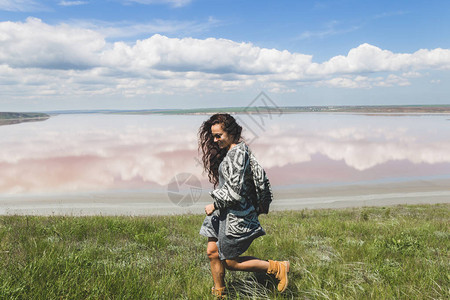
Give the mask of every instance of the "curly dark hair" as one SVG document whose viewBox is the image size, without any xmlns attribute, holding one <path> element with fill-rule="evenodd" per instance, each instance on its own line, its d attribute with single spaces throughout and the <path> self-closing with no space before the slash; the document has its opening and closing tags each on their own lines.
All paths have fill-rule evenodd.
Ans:
<svg viewBox="0 0 450 300">
<path fill-rule="evenodd" d="M 198 131 L 199 143 L 198 147 L 202 152 L 202 159 L 204 171 L 208 173 L 209 181 L 214 184 L 214 188 L 218 185 L 219 177 L 218 169 L 225 156 L 229 149 L 220 149 L 218 145 L 214 140 L 211 129 L 212 126 L 216 124 L 221 124 L 224 131 L 233 138 L 233 143 L 237 143 L 243 140 L 243 137 L 241 136 L 242 128 L 236 121 L 234 117 L 226 113 L 219 113 L 211 116 L 208 120 L 204 121 Z"/>
</svg>

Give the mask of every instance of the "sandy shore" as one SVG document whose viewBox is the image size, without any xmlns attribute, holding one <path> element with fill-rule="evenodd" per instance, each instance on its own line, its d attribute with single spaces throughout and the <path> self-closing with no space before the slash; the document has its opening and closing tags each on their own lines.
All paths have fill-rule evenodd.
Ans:
<svg viewBox="0 0 450 300">
<path fill-rule="evenodd" d="M 202 214 L 206 204 L 210 203 L 209 189 L 205 189 L 194 195 L 182 193 L 175 197 L 166 191 L 119 191 L 115 192 L 51 195 L 24 195 L 0 196 L 0 215 L 72 215 L 76 216 L 99 215 L 165 215 L 188 214 Z M 401 204 L 423 204 L 450 203 L 450 179 L 409 182 L 382 184 L 360 184 L 340 186 L 318 186 L 312 187 L 280 188 L 274 187 L 274 201 L 271 207 L 271 211 L 329 208 L 339 208 L 369 206 L 387 206 Z"/>
</svg>

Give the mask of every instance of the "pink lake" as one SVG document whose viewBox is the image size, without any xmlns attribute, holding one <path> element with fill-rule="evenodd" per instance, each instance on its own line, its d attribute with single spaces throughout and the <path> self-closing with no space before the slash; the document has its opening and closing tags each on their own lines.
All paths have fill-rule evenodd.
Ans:
<svg viewBox="0 0 450 300">
<path fill-rule="evenodd" d="M 10 200 L 19 197 L 92 193 L 130 193 L 143 191 L 165 193 L 169 183 L 177 174 L 184 173 L 191 174 L 200 181 L 202 193 L 206 194 L 212 187 L 202 169 L 197 151 L 197 131 L 202 122 L 207 119 L 207 115 L 138 115 L 68 114 L 53 116 L 46 121 L 0 126 L 0 198 Z M 244 128 L 243 134 L 252 150 L 267 172 L 275 194 L 288 190 L 297 191 L 300 196 L 312 193 L 306 191 L 359 185 L 404 184 L 422 182 L 448 182 L 450 178 L 450 115 L 433 115 L 373 116 L 349 114 L 324 114 L 305 113 L 299 114 L 265 115 L 235 115 Z M 450 191 L 444 184 L 439 190 Z"/>
</svg>

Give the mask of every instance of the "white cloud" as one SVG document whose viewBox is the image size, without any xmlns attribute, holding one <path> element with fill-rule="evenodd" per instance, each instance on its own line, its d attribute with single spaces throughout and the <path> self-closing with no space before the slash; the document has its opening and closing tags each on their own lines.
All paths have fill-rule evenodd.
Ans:
<svg viewBox="0 0 450 300">
<path fill-rule="evenodd" d="M 97 64 L 97 57 L 100 51 L 104 50 L 106 45 L 104 39 L 96 32 L 89 30 L 74 28 L 64 24 L 53 26 L 45 24 L 41 20 L 34 18 L 28 18 L 25 23 L 15 22 L 0 22 L 0 64 L 5 64 L 11 67 L 22 68 L 34 67 L 48 69 L 71 69 L 88 68 Z"/>
<path fill-rule="evenodd" d="M 301 40 L 313 38 L 319 38 L 321 39 L 330 36 L 343 34 L 355 31 L 359 29 L 361 27 L 357 26 L 352 26 L 345 28 L 337 28 L 340 23 L 341 22 L 336 21 L 332 21 L 325 25 L 325 29 L 316 31 L 305 31 L 298 36 L 297 39 Z"/>
<path fill-rule="evenodd" d="M 409 12 L 407 11 L 388 11 L 390 12 L 386 12 L 379 14 L 378 14 L 372 17 L 372 19 L 380 19 L 393 17 L 397 17 L 402 15 L 409 14 Z"/>
<path fill-rule="evenodd" d="M 250 43 L 238 43 L 230 40 L 210 38 L 202 40 L 190 38 L 176 39 L 156 34 L 147 39 L 138 41 L 132 46 L 122 42 L 115 43 L 113 48 L 106 51 L 102 54 L 103 61 L 108 65 L 130 70 L 141 70 L 145 72 L 149 69 L 163 70 L 179 72 L 189 72 L 189 71 L 220 74 L 228 73 L 241 74 L 281 74 L 285 72 L 297 72 L 302 73 L 310 64 L 311 56 L 272 49 L 259 48 Z"/>
<path fill-rule="evenodd" d="M 412 71 L 408 72 L 402 73 L 402 77 L 411 78 L 417 78 L 422 77 L 422 74 L 418 72 Z"/>
<path fill-rule="evenodd" d="M 202 22 L 192 21 L 183 21 L 161 20 L 157 19 L 147 23 L 119 22 L 111 23 L 113 22 L 79 20 L 71 21 L 70 26 L 93 30 L 104 36 L 108 39 L 127 38 L 143 35 L 149 36 L 156 33 L 165 34 L 176 34 L 178 35 L 183 34 L 190 35 L 201 32 L 205 32 L 221 23 L 220 21 L 210 16 L 207 21 Z"/>
<path fill-rule="evenodd" d="M 133 70 L 146 69 L 168 70 L 177 72 L 190 71 L 195 71 L 218 74 L 227 73 L 262 75 L 270 74 L 279 76 L 280 80 L 297 80 L 306 78 L 326 76 L 337 74 L 356 74 L 372 72 L 392 72 L 425 69 L 429 68 L 440 69 L 450 69 L 450 49 L 437 49 L 431 50 L 423 49 L 411 54 L 396 54 L 368 44 L 364 44 L 356 48 L 350 50 L 347 56 L 336 56 L 325 62 L 320 64 L 312 62 L 312 56 L 299 53 L 292 53 L 286 50 L 269 49 L 257 47 L 250 43 L 239 43 L 224 39 L 209 38 L 203 40 L 190 38 L 176 39 L 156 34 L 147 39 L 137 41 L 133 46 L 120 42 L 115 43 L 114 47 L 103 52 L 102 57 L 107 64 L 121 67 L 125 65 Z"/>
<path fill-rule="evenodd" d="M 394 74 L 390 74 L 386 79 L 386 81 L 380 86 L 406 86 L 410 85 L 410 82 L 406 79 L 401 77 Z"/>
<path fill-rule="evenodd" d="M 45 7 L 45 6 L 36 1 L 32 0 L 0 0 L 0 10 L 12 11 L 23 12 L 39 11 L 47 9 Z"/>
<path fill-rule="evenodd" d="M 418 70 L 427 68 L 450 69 L 450 49 L 419 50 L 413 54 L 401 53 L 397 54 L 368 44 L 363 44 L 349 51 L 348 56 L 336 56 L 323 63 L 312 63 L 312 56 L 283 50 L 261 48 L 245 42 L 238 43 L 231 40 L 211 38 L 204 39 L 184 38 L 170 38 L 157 34 L 143 40 L 138 40 L 133 44 L 118 41 L 112 45 L 105 42 L 104 36 L 93 30 L 83 29 L 65 24 L 49 25 L 36 18 L 28 18 L 25 23 L 5 22 L 0 23 L 0 47 L 1 51 L 0 62 L 15 67 L 67 68 L 105 67 L 147 72 L 152 69 L 179 72 L 201 72 L 219 74 L 227 73 L 261 75 L 271 74 L 283 76 L 287 79 L 300 79 L 313 76 L 325 76 L 337 74 L 356 74 L 368 72 L 389 72 Z"/>
<path fill-rule="evenodd" d="M 411 84 L 407 79 L 407 78 L 393 74 L 389 74 L 389 75 L 385 77 L 381 76 L 373 77 L 358 75 L 347 75 L 334 77 L 330 79 L 325 80 L 317 81 L 316 86 L 324 86 L 342 88 L 350 88 L 354 89 L 359 88 L 387 87 L 398 86 L 407 86 Z"/>
<path fill-rule="evenodd" d="M 89 3 L 86 1 L 61 1 L 60 0 L 59 5 L 64 6 L 74 6 L 83 5 Z"/>
<path fill-rule="evenodd" d="M 100 29 L 89 29 L 67 24 L 49 25 L 36 18 L 29 18 L 24 22 L 0 22 L 0 77 L 4 84 L 0 94 L 16 98 L 44 95 L 96 95 L 133 97 L 156 93 L 177 93 L 185 91 L 208 92 L 238 90 L 263 87 L 273 92 L 293 92 L 299 85 L 324 86 L 347 88 L 368 88 L 380 86 L 405 86 L 411 84 L 408 79 L 420 76 L 419 71 L 434 69 L 450 70 L 450 49 L 422 49 L 412 53 L 394 53 L 366 43 L 350 50 L 346 56 L 336 56 L 322 63 L 313 62 L 313 56 L 284 50 L 261 48 L 247 42 L 237 42 L 226 39 L 209 38 L 205 39 L 185 38 L 170 38 L 159 34 L 131 43 L 120 41 L 111 44 L 105 40 L 106 34 Z"/>
<path fill-rule="evenodd" d="M 174 7 L 181 7 L 186 5 L 190 3 L 193 0 L 126 0 L 125 3 L 136 3 L 148 5 L 159 4 L 168 4 Z"/>
<path fill-rule="evenodd" d="M 350 50 L 347 56 L 336 56 L 321 64 L 313 63 L 308 70 L 310 74 L 327 74 L 350 73 L 377 72 L 386 72 L 405 71 L 425 69 L 450 69 L 450 50 L 438 48 L 433 50 L 421 49 L 411 54 L 405 53 L 394 53 L 390 51 L 381 49 L 375 46 L 366 43 Z"/>
</svg>

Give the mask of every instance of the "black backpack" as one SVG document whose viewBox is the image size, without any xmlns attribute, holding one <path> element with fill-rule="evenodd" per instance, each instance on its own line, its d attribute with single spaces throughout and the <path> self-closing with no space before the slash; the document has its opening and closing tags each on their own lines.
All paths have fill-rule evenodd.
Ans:
<svg viewBox="0 0 450 300">
<path fill-rule="evenodd" d="M 251 152 L 250 149 L 248 149 L 251 171 L 256 192 L 256 197 L 253 197 L 252 201 L 258 215 L 261 214 L 268 214 L 270 205 L 273 199 L 273 196 L 271 186 L 265 171 L 258 162 L 255 157 Z"/>
</svg>

